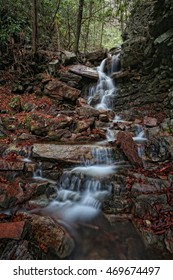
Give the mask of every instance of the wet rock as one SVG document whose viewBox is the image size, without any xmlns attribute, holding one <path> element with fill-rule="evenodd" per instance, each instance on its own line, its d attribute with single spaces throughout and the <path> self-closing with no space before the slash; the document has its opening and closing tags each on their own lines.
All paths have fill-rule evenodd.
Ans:
<svg viewBox="0 0 173 280">
<path fill-rule="evenodd" d="M 132 165 L 140 167 L 144 166 L 143 165 L 141 158 L 139 157 L 136 143 L 134 142 L 130 132 L 124 132 L 120 131 L 117 135 L 117 144 L 120 145 L 121 148 L 128 159 Z"/>
<path fill-rule="evenodd" d="M 80 90 L 70 87 L 64 83 L 56 79 L 51 80 L 53 81 L 47 82 L 49 83 L 45 86 L 44 93 L 52 98 L 54 98 L 57 100 L 55 101 L 60 101 L 64 100 L 69 101 L 74 101 L 78 98 L 80 94 Z"/>
<path fill-rule="evenodd" d="M 100 148 L 99 146 L 95 145 L 65 145 L 47 144 L 43 144 L 35 143 L 33 146 L 33 156 L 37 158 L 41 158 L 54 159 L 60 162 L 73 163 L 81 163 L 84 159 L 88 160 L 95 161 L 95 158 L 93 153 L 94 149 L 99 150 Z M 109 149 L 114 151 L 117 149 L 113 147 L 107 147 L 109 153 Z"/>
<path fill-rule="evenodd" d="M 43 217 L 35 215 L 34 214 L 30 220 L 30 222 L 32 227 L 32 231 L 33 237 L 36 243 L 40 245 L 40 247 L 43 247 L 45 251 L 49 251 L 53 253 L 57 258 L 62 259 L 63 259 L 70 255 L 74 249 L 75 245 L 73 240 L 66 231 L 66 230 L 61 227 L 50 218 L 48 217 Z"/>
</svg>

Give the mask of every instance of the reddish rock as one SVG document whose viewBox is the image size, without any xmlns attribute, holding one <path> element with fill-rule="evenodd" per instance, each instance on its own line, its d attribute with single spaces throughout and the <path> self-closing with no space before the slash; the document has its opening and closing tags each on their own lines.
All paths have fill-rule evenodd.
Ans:
<svg viewBox="0 0 173 280">
<path fill-rule="evenodd" d="M 12 207 L 16 205 L 17 203 L 23 199 L 24 199 L 24 195 L 23 190 L 19 182 L 15 182 L 11 183 L 7 181 L 5 182 L 1 182 L 0 189 L 0 207 L 5 208 Z"/>
<path fill-rule="evenodd" d="M 136 143 L 133 140 L 131 133 L 122 131 L 119 131 L 117 135 L 117 144 L 120 145 L 121 148 L 128 159 L 133 166 L 142 167 L 143 167 L 142 159 L 139 157 Z"/>
<path fill-rule="evenodd" d="M 0 239 L 6 238 L 7 239 L 17 239 L 17 240 L 21 239 L 25 224 L 25 222 L 20 221 L 18 222 L 2 223 L 0 223 Z"/>
<path fill-rule="evenodd" d="M 145 116 L 143 121 L 144 125 L 149 126 L 147 127 L 152 127 L 157 126 L 157 119 L 155 118 L 150 117 L 146 116 Z"/>
<path fill-rule="evenodd" d="M 73 119 L 73 118 L 68 116 L 64 114 L 59 114 L 55 117 L 52 117 L 48 115 L 35 114 L 31 117 L 33 117 L 31 128 L 31 132 L 36 135 L 41 136 L 46 136 L 47 134 L 51 134 L 50 131 L 54 131 L 57 130 L 62 129 L 69 126 L 72 123 Z"/>
<path fill-rule="evenodd" d="M 66 230 L 61 227 L 56 223 L 49 217 L 45 217 L 34 215 L 33 216 L 29 221 L 30 222 L 32 227 L 32 231 L 34 239 L 41 249 L 45 252 L 49 250 L 53 251 L 55 255 L 62 259 L 70 255 L 74 248 L 74 242 L 73 240 L 66 231 Z"/>
<path fill-rule="evenodd" d="M 87 104 L 86 100 L 84 98 L 80 97 L 79 97 L 76 102 L 76 105 L 80 107 L 81 107 Z"/>
<path fill-rule="evenodd" d="M 80 93 L 80 90 L 70 87 L 64 83 L 59 81 L 60 80 L 54 79 L 48 83 L 45 88 L 44 93 L 49 96 L 56 99 L 56 100 L 61 101 L 65 99 L 72 100 L 70 101 L 74 101 L 79 97 Z"/>
<path fill-rule="evenodd" d="M 88 117 L 95 116 L 95 117 L 99 116 L 99 111 L 89 105 L 83 105 L 83 106 L 76 109 L 76 113 L 77 111 L 78 115 Z"/>
<path fill-rule="evenodd" d="M 92 118 L 83 120 L 77 122 L 76 131 L 77 133 L 80 132 L 87 130 L 92 124 L 93 126 L 94 120 L 94 118 Z"/>
<path fill-rule="evenodd" d="M 0 170 L 8 170 L 6 171 L 10 170 L 12 171 L 16 170 L 20 171 L 18 170 L 23 170 L 24 168 L 24 162 L 15 160 L 10 160 L 12 161 L 4 159 L 0 159 Z"/>
</svg>

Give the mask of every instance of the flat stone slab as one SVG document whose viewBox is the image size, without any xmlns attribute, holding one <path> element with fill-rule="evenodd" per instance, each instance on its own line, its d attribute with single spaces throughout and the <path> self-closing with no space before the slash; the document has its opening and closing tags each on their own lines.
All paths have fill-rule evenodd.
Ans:
<svg viewBox="0 0 173 280">
<path fill-rule="evenodd" d="M 102 148 L 98 145 L 68 145 L 48 144 L 39 144 L 39 143 L 33 145 L 33 153 L 34 157 L 52 159 L 54 159 L 58 161 L 69 163 L 81 163 L 82 160 L 94 160 L 93 152 L 96 148 L 99 152 L 100 149 L 112 150 L 114 148 L 107 148 L 109 147 Z"/>
<path fill-rule="evenodd" d="M 98 72 L 95 70 L 89 67 L 82 65 L 75 65 L 71 67 L 70 66 L 69 71 L 70 71 L 76 74 L 87 77 L 93 79 L 97 80 L 98 78 Z"/>
<path fill-rule="evenodd" d="M 0 223 L 0 239 L 14 239 L 18 240 L 22 237 L 23 229 L 24 231 L 25 222 L 11 222 L 9 223 Z"/>
</svg>

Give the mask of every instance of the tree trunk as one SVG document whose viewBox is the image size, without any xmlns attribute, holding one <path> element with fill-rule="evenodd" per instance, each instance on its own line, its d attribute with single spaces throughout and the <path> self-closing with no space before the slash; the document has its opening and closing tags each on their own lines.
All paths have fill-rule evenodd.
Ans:
<svg viewBox="0 0 173 280">
<path fill-rule="evenodd" d="M 37 38 L 38 40 L 37 31 L 37 0 L 32 0 L 32 52 L 34 56 L 37 54 L 37 49 L 38 45 Z"/>
<path fill-rule="evenodd" d="M 87 50 L 88 43 L 89 39 L 88 41 L 89 37 L 90 25 L 91 18 L 92 16 L 93 4 L 93 0 L 91 0 L 89 4 L 89 16 L 86 28 L 84 46 L 84 52 L 88 51 Z"/>
<path fill-rule="evenodd" d="M 84 0 L 79 0 L 78 14 L 77 19 L 76 35 L 74 47 L 74 52 L 76 53 L 78 52 L 79 44 L 80 35 L 81 31 L 82 19 L 83 12 Z"/>
</svg>

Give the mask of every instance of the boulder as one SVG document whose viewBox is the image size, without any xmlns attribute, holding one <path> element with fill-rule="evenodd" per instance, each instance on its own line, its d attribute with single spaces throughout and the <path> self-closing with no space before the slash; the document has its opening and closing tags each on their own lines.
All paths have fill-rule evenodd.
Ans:
<svg viewBox="0 0 173 280">
<path fill-rule="evenodd" d="M 86 58 L 89 62 L 93 63 L 97 63 L 97 65 L 105 58 L 107 54 L 107 50 L 105 49 L 101 49 L 94 51 L 86 54 Z"/>
<path fill-rule="evenodd" d="M 139 167 L 143 167 L 143 163 L 141 158 L 139 157 L 136 143 L 133 140 L 131 133 L 122 131 L 120 131 L 117 135 L 117 144 L 120 145 L 121 148 L 128 159 L 132 165 Z"/>
<path fill-rule="evenodd" d="M 55 135 L 55 131 L 57 130 L 64 129 L 64 128 L 69 126 L 72 123 L 73 119 L 72 117 L 68 117 L 67 115 L 63 114 L 59 114 L 55 117 L 52 117 L 48 115 L 37 114 L 33 114 L 35 115 L 32 115 L 33 121 L 32 119 L 32 124 L 30 129 L 33 134 L 40 136 L 46 136 L 50 134 L 50 136 L 52 131 L 54 132 L 53 134 Z M 61 135 L 61 130 L 60 133 Z M 57 133 L 58 135 L 58 132 Z"/>
<path fill-rule="evenodd" d="M 73 82 L 73 87 L 79 88 L 79 84 L 82 79 L 82 77 L 73 73 L 67 71 L 64 71 L 60 72 L 60 79 L 61 81 L 66 83 L 70 86 Z"/>
<path fill-rule="evenodd" d="M 44 94 L 45 94 L 52 98 L 56 99 L 58 101 L 66 100 L 69 101 L 75 101 L 80 95 L 80 90 L 76 89 L 72 87 L 70 87 L 66 84 L 62 82 L 57 79 L 53 79 L 51 82 L 50 80 L 46 86 L 45 85 Z"/>
<path fill-rule="evenodd" d="M 49 217 L 45 217 L 34 215 L 33 214 L 29 221 L 32 227 L 32 233 L 34 240 L 43 250 L 43 251 L 47 253 L 49 251 L 55 255 L 58 259 L 63 259 L 69 256 L 72 252 L 75 246 L 74 241 L 66 231 L 66 230 L 56 223 Z"/>
</svg>

